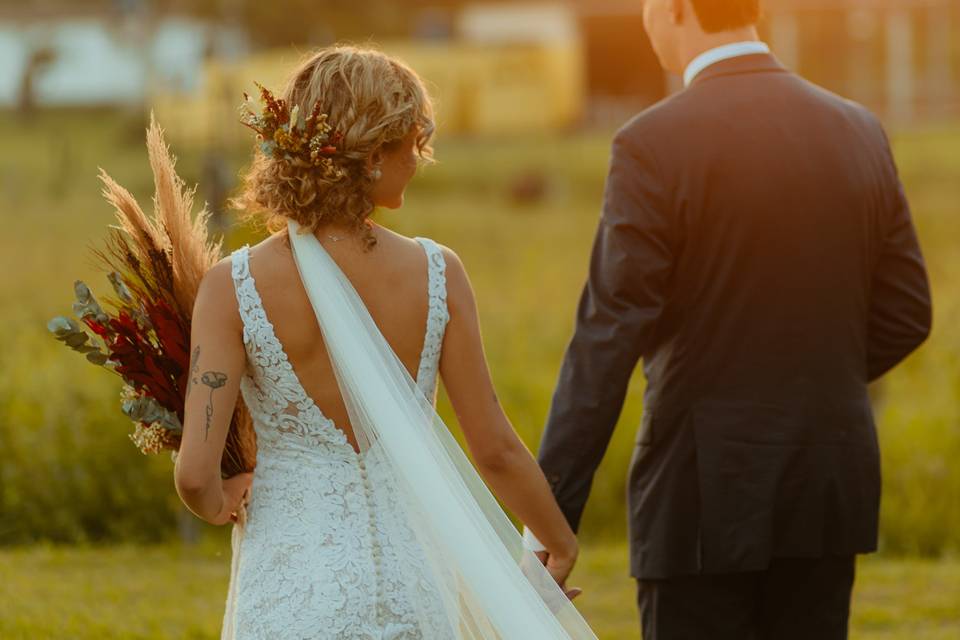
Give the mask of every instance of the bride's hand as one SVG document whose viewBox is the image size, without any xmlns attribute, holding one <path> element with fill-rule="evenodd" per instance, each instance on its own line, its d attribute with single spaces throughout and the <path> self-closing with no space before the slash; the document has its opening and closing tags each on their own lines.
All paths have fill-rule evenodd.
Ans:
<svg viewBox="0 0 960 640">
<path fill-rule="evenodd" d="M 241 505 L 245 506 L 254 473 L 248 472 L 235 475 L 222 481 L 223 503 L 219 513 L 210 521 L 214 525 L 223 525 L 229 522 L 236 522 Z"/>
<path fill-rule="evenodd" d="M 575 565 L 578 555 L 578 548 L 574 547 L 572 551 L 562 554 L 557 553 L 539 552 L 536 554 L 547 570 L 564 592 L 568 599 L 572 600 L 581 594 L 582 590 L 578 588 L 567 588 L 566 582 Z"/>
</svg>

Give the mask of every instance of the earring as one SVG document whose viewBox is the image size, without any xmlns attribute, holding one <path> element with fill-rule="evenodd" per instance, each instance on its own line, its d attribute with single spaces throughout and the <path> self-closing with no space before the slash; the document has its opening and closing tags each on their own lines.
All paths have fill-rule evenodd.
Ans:
<svg viewBox="0 0 960 640">
<path fill-rule="evenodd" d="M 382 177 L 382 172 L 379 167 L 375 167 L 370 173 L 370 177 L 374 182 L 379 181 Z"/>
</svg>

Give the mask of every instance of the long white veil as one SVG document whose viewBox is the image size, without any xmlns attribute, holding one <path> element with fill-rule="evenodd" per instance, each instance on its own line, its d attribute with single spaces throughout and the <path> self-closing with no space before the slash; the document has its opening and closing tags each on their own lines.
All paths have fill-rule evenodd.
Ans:
<svg viewBox="0 0 960 640">
<path fill-rule="evenodd" d="M 367 470 L 375 468 L 377 478 L 394 486 L 403 514 L 426 558 L 430 574 L 441 591 L 450 625 L 465 640 L 596 639 L 595 635 L 533 553 L 525 548 L 522 538 L 498 504 L 436 412 L 384 338 L 354 288 L 314 235 L 301 232 L 300 225 L 290 220 L 289 234 L 297 267 L 317 317 Z"/>
</svg>

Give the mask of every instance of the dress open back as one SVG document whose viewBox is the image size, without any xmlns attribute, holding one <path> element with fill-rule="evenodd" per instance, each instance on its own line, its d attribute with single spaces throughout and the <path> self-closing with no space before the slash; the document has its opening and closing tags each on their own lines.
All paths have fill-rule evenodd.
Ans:
<svg viewBox="0 0 960 640">
<path fill-rule="evenodd" d="M 356 452 L 345 434 L 312 401 L 294 371 L 266 313 L 249 268 L 249 246 L 232 253 L 233 276 L 247 356 L 247 369 L 241 381 L 241 394 L 252 416 L 259 446 L 245 525 L 234 553 L 222 633 L 223 640 L 299 640 L 327 638 L 367 640 L 445 640 L 456 636 L 442 610 L 441 601 L 412 532 L 397 509 L 393 488 L 366 467 L 363 453 Z M 446 301 L 445 262 L 440 248 L 429 239 L 416 238 L 427 254 L 429 302 L 425 336 L 416 383 L 427 398 L 435 398 L 443 339 L 449 316 Z"/>
</svg>

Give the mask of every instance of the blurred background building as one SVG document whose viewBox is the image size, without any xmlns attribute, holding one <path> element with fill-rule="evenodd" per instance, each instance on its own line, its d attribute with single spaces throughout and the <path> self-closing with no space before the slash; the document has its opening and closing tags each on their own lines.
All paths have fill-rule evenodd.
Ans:
<svg viewBox="0 0 960 640">
<path fill-rule="evenodd" d="M 67 2 L 0 2 L 0 106 L 29 109 L 33 106 L 90 106 L 145 105 L 153 92 L 174 90 L 187 92 L 200 90 L 203 84 L 201 69 L 205 59 L 212 57 L 235 57 L 245 52 L 247 39 L 243 29 L 230 27 L 183 14 L 153 14 L 146 10 L 147 5 L 128 1 L 107 3 Z"/>
<path fill-rule="evenodd" d="M 942 115 L 959 110 L 957 84 L 960 65 L 960 3 L 955 0 L 766 0 L 762 34 L 785 65 L 810 79 L 848 97 L 861 101 L 896 121 Z M 679 88 L 679 78 L 663 76 L 643 32 L 641 3 L 634 0 L 578 0 L 575 4 L 584 38 L 591 100 L 595 108 L 633 103 L 639 107 Z"/>
<path fill-rule="evenodd" d="M 284 70 L 307 48 L 341 40 L 370 41 L 404 57 L 435 85 L 442 124 L 446 132 L 488 135 L 560 130 L 586 122 L 612 123 L 678 89 L 679 81 L 662 73 L 644 33 L 639 0 L 472 1 L 468 0 L 370 0 L 359 5 L 341 0 L 287 2 L 281 11 L 250 0 L 38 0 L 28 3 L 0 0 L 0 105 L 29 111 L 32 106 L 153 105 L 172 128 L 192 140 L 209 142 L 226 134 L 212 129 L 256 78 L 277 88 Z M 960 61 L 960 4 L 955 0 L 767 0 L 763 34 L 784 64 L 830 89 L 865 103 L 897 122 L 941 116 L 958 110 L 957 80 Z"/>
<path fill-rule="evenodd" d="M 767 0 L 768 14 L 766 33 L 781 60 L 815 81 L 884 112 L 889 119 L 902 121 L 917 118 L 943 116 L 958 109 L 957 75 L 960 49 L 960 3 L 955 0 Z"/>
</svg>

